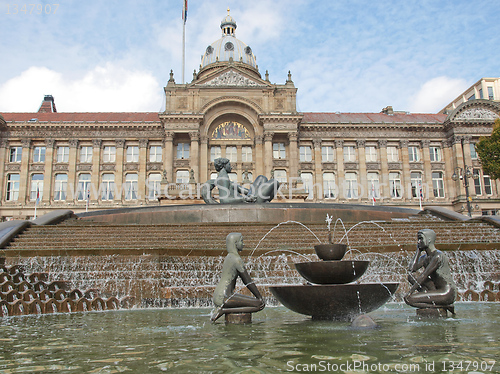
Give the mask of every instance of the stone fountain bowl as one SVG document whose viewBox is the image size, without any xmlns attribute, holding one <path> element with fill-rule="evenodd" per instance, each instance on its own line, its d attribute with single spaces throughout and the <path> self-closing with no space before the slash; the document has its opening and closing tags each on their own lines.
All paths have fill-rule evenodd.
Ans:
<svg viewBox="0 0 500 374">
<path fill-rule="evenodd" d="M 317 255 L 320 259 L 328 261 L 333 260 L 341 260 L 345 254 L 347 250 L 347 244 L 320 244 L 313 247 Z"/>
<path fill-rule="evenodd" d="M 319 261 L 317 262 L 309 262 L 295 263 L 295 266 L 300 275 L 308 281 L 317 284 L 343 284 L 353 282 L 362 276 L 366 270 L 369 264 L 369 261 Z"/>
<path fill-rule="evenodd" d="M 386 303 L 392 296 L 398 288 L 399 283 L 368 283 L 366 284 L 319 285 L 294 285 L 272 286 L 269 288 L 273 295 L 287 308 L 298 313 L 311 316 L 315 319 L 327 319 L 350 320 L 361 314 L 365 314 L 377 309 Z"/>
</svg>

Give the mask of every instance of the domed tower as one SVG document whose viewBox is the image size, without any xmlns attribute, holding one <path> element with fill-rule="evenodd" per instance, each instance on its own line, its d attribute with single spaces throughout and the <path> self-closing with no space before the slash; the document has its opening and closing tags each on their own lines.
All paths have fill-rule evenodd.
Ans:
<svg viewBox="0 0 500 374">
<path fill-rule="evenodd" d="M 222 19 L 221 23 L 222 37 L 208 46 L 201 58 L 200 70 L 198 74 L 198 79 L 203 77 L 210 71 L 219 67 L 224 64 L 230 63 L 234 63 L 247 70 L 257 77 L 262 77 L 259 73 L 255 55 L 253 53 L 251 47 L 235 37 L 235 32 L 237 25 L 228 8 L 228 14 Z"/>
</svg>

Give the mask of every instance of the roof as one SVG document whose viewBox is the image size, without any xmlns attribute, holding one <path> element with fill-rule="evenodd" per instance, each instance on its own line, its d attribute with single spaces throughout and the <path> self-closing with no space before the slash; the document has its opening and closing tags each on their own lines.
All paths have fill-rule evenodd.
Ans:
<svg viewBox="0 0 500 374">
<path fill-rule="evenodd" d="M 156 112 L 82 112 L 79 113 L 51 112 L 46 113 L 34 112 L 28 113 L 2 113 L 4 118 L 7 123 L 12 122 L 26 122 L 36 119 L 37 122 L 156 122 L 160 123 L 159 114 Z"/>
<path fill-rule="evenodd" d="M 436 123 L 443 124 L 447 116 L 443 114 L 423 114 L 401 113 L 395 112 L 394 114 L 390 115 L 382 113 L 319 113 L 305 112 L 303 115 L 302 124 L 352 123 Z"/>
</svg>

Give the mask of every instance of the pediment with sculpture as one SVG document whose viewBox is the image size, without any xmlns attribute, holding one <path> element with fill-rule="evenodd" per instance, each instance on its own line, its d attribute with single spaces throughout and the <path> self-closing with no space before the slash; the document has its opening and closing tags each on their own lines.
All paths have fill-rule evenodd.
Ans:
<svg viewBox="0 0 500 374">
<path fill-rule="evenodd" d="M 210 79 L 205 82 L 200 84 L 201 86 L 220 87 L 257 87 L 266 87 L 266 85 L 259 82 L 255 80 L 249 78 L 238 72 L 234 70 L 229 70 L 214 78 Z"/>
<path fill-rule="evenodd" d="M 500 105 L 498 103 L 488 100 L 481 99 L 477 100 L 469 101 L 462 104 L 453 111 L 447 118 L 451 121 L 488 121 L 486 122 L 494 121 L 499 118 L 500 109 Z"/>
</svg>

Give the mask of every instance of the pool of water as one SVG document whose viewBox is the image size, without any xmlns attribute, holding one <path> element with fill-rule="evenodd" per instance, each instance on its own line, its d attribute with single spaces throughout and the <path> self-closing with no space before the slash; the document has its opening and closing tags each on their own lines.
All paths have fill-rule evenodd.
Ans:
<svg viewBox="0 0 500 374">
<path fill-rule="evenodd" d="M 147 309 L 34 316 L 9 317 L 0 319 L 0 373 L 118 373 L 122 372 L 139 373 L 171 372 L 176 373 L 259 373 L 304 372 L 374 373 L 437 372 L 490 373 L 500 373 L 500 363 L 493 363 L 500 355 L 500 312 L 498 303 L 476 303 L 456 303 L 457 317 L 444 319 L 417 319 L 414 309 L 402 304 L 393 303 L 369 314 L 380 326 L 373 330 L 355 330 L 347 322 L 315 321 L 281 307 L 267 308 L 253 315 L 253 323 L 249 325 L 225 325 L 223 321 L 213 324 L 209 322 L 210 309 Z"/>
</svg>

